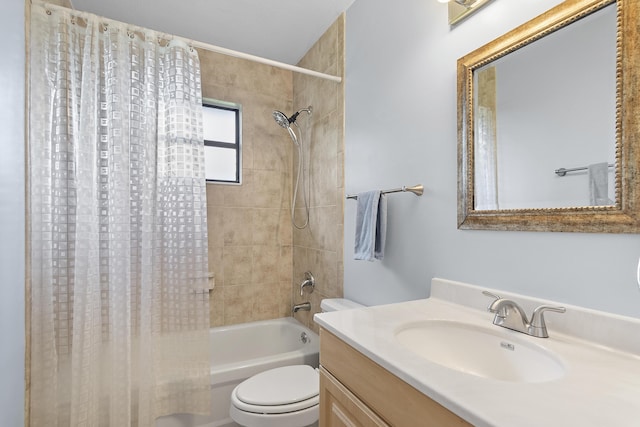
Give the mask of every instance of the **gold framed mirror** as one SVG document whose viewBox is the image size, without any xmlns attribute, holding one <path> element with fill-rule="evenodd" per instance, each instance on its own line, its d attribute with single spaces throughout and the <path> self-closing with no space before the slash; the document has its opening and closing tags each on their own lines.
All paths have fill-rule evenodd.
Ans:
<svg viewBox="0 0 640 427">
<path fill-rule="evenodd" d="M 638 92 L 640 85 L 639 19 L 640 2 L 633 0 L 567 0 L 552 9 L 459 59 L 457 65 L 458 117 L 458 228 L 465 229 L 621 233 L 640 232 L 640 183 L 637 178 L 640 167 L 640 113 Z M 566 44 L 569 40 L 583 44 L 573 45 Z"/>
</svg>

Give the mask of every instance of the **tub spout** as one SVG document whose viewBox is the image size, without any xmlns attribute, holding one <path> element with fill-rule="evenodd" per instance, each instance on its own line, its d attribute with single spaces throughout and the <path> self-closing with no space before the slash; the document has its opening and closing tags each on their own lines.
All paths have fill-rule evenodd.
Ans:
<svg viewBox="0 0 640 427">
<path fill-rule="evenodd" d="M 292 314 L 294 314 L 299 311 L 309 311 L 311 310 L 311 306 L 310 302 L 304 302 L 306 303 L 297 304 L 293 306 L 292 310 Z"/>
</svg>

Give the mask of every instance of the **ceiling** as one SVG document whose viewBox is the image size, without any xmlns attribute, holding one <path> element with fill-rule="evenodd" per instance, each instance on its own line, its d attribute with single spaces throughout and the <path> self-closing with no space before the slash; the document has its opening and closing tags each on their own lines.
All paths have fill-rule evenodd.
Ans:
<svg viewBox="0 0 640 427">
<path fill-rule="evenodd" d="M 151 0 L 71 0 L 74 8 L 135 25 L 191 39 L 293 65 L 297 63 L 341 13 L 345 11 L 356 0 Z"/>
</svg>

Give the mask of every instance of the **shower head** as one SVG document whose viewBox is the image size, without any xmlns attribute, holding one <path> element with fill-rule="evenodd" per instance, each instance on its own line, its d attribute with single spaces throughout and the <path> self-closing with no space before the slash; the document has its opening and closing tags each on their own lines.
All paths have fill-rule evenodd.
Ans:
<svg viewBox="0 0 640 427">
<path fill-rule="evenodd" d="M 290 122 L 288 117 L 283 113 L 277 110 L 275 110 L 272 115 L 277 124 L 286 129 L 290 127 Z"/>
<path fill-rule="evenodd" d="M 299 110 L 293 114 L 290 118 L 280 111 L 275 110 L 272 115 L 277 124 L 286 129 L 290 128 L 290 125 L 295 123 L 298 117 L 301 112 L 307 112 L 308 114 L 312 114 L 312 108 L 310 105 L 309 107 Z"/>
</svg>

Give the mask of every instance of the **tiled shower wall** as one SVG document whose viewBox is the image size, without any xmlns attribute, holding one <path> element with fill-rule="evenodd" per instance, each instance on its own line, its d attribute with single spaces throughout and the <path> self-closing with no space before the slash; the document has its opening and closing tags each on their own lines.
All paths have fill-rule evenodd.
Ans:
<svg viewBox="0 0 640 427">
<path fill-rule="evenodd" d="M 318 329 L 312 319 L 313 314 L 320 311 L 320 299 L 343 296 L 343 218 L 344 196 L 344 83 L 337 83 L 300 74 L 293 74 L 293 106 L 295 110 L 312 105 L 313 113 L 309 161 L 310 177 L 310 216 L 309 227 L 303 230 L 293 229 L 293 279 L 292 290 L 294 303 L 311 301 L 312 312 L 298 312 L 295 317 L 314 330 Z M 307 68 L 333 75 L 344 76 L 344 13 L 333 24 L 307 53 L 298 65 Z M 304 271 L 311 271 L 316 280 L 316 288 L 313 293 L 300 296 L 300 284 L 304 279 Z M 303 203 L 297 202 L 296 209 L 298 219 L 303 217 Z"/>
<path fill-rule="evenodd" d="M 292 233 L 289 220 L 292 145 L 287 132 L 276 124 L 272 117 L 272 110 L 290 111 L 292 100 L 292 72 L 207 51 L 199 50 L 201 66 L 203 97 L 242 104 L 242 185 L 207 184 L 207 209 L 209 244 L 209 270 L 215 274 L 215 286 L 210 295 L 211 308 L 210 317 L 211 327 L 288 316 L 291 308 L 292 252 Z"/>
<path fill-rule="evenodd" d="M 215 273 L 215 286 L 211 294 L 211 326 L 216 326 L 290 316 L 292 303 L 307 301 L 312 302 L 312 312 L 299 312 L 295 318 L 313 327 L 312 314 L 318 311 L 320 298 L 342 296 L 342 244 L 344 105 L 344 85 L 210 52 L 199 50 L 202 73 L 203 97 L 242 104 L 243 111 L 243 176 L 241 185 L 208 184 L 207 192 L 210 271 Z M 287 132 L 276 124 L 272 117 L 272 110 L 282 110 L 286 115 L 310 105 L 314 106 L 311 121 L 303 112 L 299 119 L 301 127 L 308 130 L 305 139 L 309 159 L 311 219 L 309 229 L 298 231 L 291 225 L 289 212 L 291 193 L 295 178 L 297 152 Z M 344 16 L 340 16 L 297 65 L 322 72 L 342 76 L 344 60 Z M 315 292 L 300 298 L 299 289 L 305 271 L 312 271 L 318 284 Z M 297 209 L 297 223 L 301 222 L 302 209 Z M 300 194 L 297 207 L 302 206 Z"/>
</svg>

